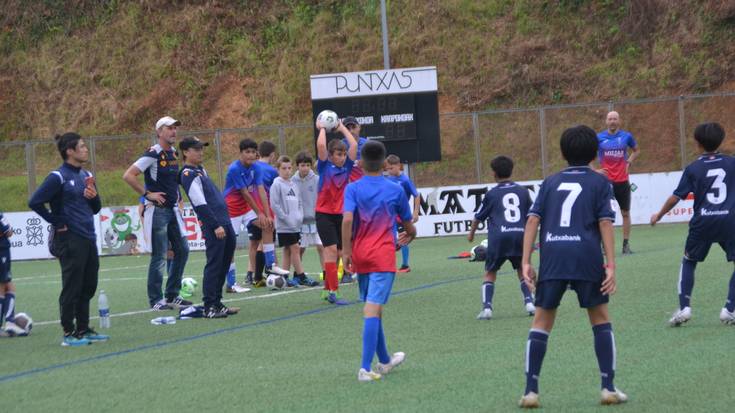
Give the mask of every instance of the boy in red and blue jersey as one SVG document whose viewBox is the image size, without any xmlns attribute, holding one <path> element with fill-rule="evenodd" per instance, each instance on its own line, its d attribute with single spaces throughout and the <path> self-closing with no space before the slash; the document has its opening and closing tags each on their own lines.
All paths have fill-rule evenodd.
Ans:
<svg viewBox="0 0 735 413">
<path fill-rule="evenodd" d="M 388 301 L 396 272 L 395 253 L 395 244 L 406 245 L 416 236 L 416 230 L 412 222 L 412 215 L 406 195 L 401 187 L 382 176 L 382 172 L 386 151 L 384 145 L 377 141 L 369 141 L 362 148 L 361 161 L 365 174 L 361 179 L 347 186 L 344 197 L 344 215 L 342 224 L 343 252 L 343 264 L 357 274 L 361 298 L 365 303 L 363 311 L 364 317 L 362 362 L 358 374 L 358 381 L 365 382 L 378 380 L 404 361 L 406 355 L 400 351 L 389 356 L 382 327 L 382 308 Z M 395 217 L 399 217 L 405 230 L 396 240 L 395 230 Z M 372 371 L 371 365 L 376 352 L 379 360 L 376 371 Z"/>
<path fill-rule="evenodd" d="M 408 176 L 402 173 L 402 167 L 400 159 L 397 155 L 390 154 L 386 159 L 386 164 L 387 178 L 392 181 L 400 185 L 404 191 L 407 199 L 413 198 L 412 223 L 418 222 L 419 213 L 420 199 L 419 194 L 415 186 Z M 408 245 L 399 247 L 402 254 L 402 264 L 397 273 L 406 273 L 411 271 L 409 264 L 409 260 L 410 250 Z M 405 229 L 398 222 L 395 229 L 399 233 Z"/>
<path fill-rule="evenodd" d="M 608 177 L 613 187 L 613 194 L 620 207 L 623 223 L 623 254 L 631 254 L 632 252 L 629 246 L 629 240 L 631 225 L 630 213 L 631 195 L 631 188 L 628 171 L 630 165 L 639 154 L 640 150 L 631 132 L 619 129 L 620 119 L 618 112 L 612 111 L 607 114 L 606 123 L 608 129 L 597 134 L 599 147 L 598 158 L 601 168 L 597 171 Z M 633 152 L 628 156 L 628 148 Z"/>
<path fill-rule="evenodd" d="M 346 146 L 340 139 L 333 139 L 327 145 L 326 130 L 317 119 L 315 124 L 319 132 L 317 143 L 317 150 L 318 154 L 317 169 L 319 176 L 318 192 L 315 210 L 316 227 L 324 248 L 324 264 L 325 276 L 324 289 L 326 293 L 326 300 L 332 304 L 343 305 L 349 304 L 337 296 L 339 285 L 337 270 L 337 263 L 342 245 L 341 231 L 344 194 L 357 154 L 357 144 L 354 138 L 347 128 L 340 122 L 336 128 L 345 136 L 350 144 Z M 343 281 L 349 280 L 345 274 Z"/>
<path fill-rule="evenodd" d="M 694 197 L 694 214 L 689 224 L 689 232 L 681 265 L 678 288 L 679 294 L 679 308 L 669 321 L 672 326 L 678 326 L 688 321 L 691 317 L 690 300 L 694 284 L 694 274 L 697 262 L 704 261 L 713 243 L 717 242 L 724 251 L 729 262 L 735 261 L 735 166 L 735 158 L 718 153 L 718 149 L 725 137 L 724 129 L 717 122 L 698 125 L 694 132 L 694 137 L 699 148 L 704 154 L 685 168 L 677 188 L 664 204 L 659 212 L 651 217 L 650 224 L 654 225 L 682 199 L 693 193 Z M 727 300 L 720 313 L 720 319 L 724 324 L 735 325 L 735 272 L 730 279 Z"/>
</svg>

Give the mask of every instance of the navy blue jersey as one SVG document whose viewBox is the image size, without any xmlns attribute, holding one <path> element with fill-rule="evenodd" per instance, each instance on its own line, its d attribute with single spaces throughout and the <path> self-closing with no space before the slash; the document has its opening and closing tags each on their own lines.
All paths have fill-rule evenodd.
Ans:
<svg viewBox="0 0 735 413">
<path fill-rule="evenodd" d="M 203 222 L 203 227 L 210 230 L 213 230 L 220 226 L 224 227 L 230 225 L 231 223 L 224 197 L 221 192 L 209 177 L 205 169 L 201 166 L 185 165 L 179 175 L 180 182 L 186 193 L 196 213 L 199 220 Z"/>
<path fill-rule="evenodd" d="M 497 244 L 496 248 L 501 256 L 522 256 L 522 249 L 523 235 L 528 213 L 532 203 L 528 189 L 513 182 L 502 182 L 487 192 L 478 211 L 475 215 L 475 219 L 479 221 L 487 221 L 488 235 L 488 241 Z"/>
<path fill-rule="evenodd" d="M 12 229 L 8 221 L 4 216 L 2 212 L 0 212 L 0 250 L 9 249 L 10 245 L 9 239 L 7 238 L 6 233 Z"/>
<path fill-rule="evenodd" d="M 163 206 L 169 208 L 175 207 L 179 199 L 180 195 L 178 185 L 179 162 L 175 149 L 164 150 L 158 143 L 148 149 L 134 164 L 144 175 L 145 189 L 152 192 L 161 192 L 165 193 L 165 202 Z"/>
<path fill-rule="evenodd" d="M 554 279 L 577 280 L 600 282 L 604 277 L 603 259 L 599 226 L 599 221 L 604 220 L 614 221 L 616 215 L 612 209 L 612 188 L 608 178 L 586 167 L 570 167 L 545 179 L 542 184 L 536 199 L 528 214 L 540 217 L 541 222 L 540 239 L 540 248 L 541 260 L 539 272 L 539 281 Z"/>
<path fill-rule="evenodd" d="M 703 155 L 686 167 L 674 194 L 681 199 L 685 199 L 690 192 L 694 194 L 694 214 L 689 224 L 691 232 L 699 238 L 721 241 L 735 237 L 735 186 L 735 158 L 717 153 Z"/>
</svg>

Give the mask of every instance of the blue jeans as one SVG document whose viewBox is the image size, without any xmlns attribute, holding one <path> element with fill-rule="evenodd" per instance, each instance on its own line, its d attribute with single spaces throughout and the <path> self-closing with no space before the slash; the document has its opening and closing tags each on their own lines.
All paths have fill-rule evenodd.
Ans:
<svg viewBox="0 0 735 413">
<path fill-rule="evenodd" d="M 178 296 L 180 291 L 183 272 L 188 258 L 189 251 L 188 242 L 181 234 L 176 217 L 172 208 L 155 207 L 152 222 L 151 243 L 152 251 L 148 274 L 147 290 L 151 307 L 163 298 L 162 291 L 163 274 L 166 267 L 166 256 L 169 242 L 174 253 L 173 261 L 166 285 L 165 297 L 170 300 Z"/>
</svg>

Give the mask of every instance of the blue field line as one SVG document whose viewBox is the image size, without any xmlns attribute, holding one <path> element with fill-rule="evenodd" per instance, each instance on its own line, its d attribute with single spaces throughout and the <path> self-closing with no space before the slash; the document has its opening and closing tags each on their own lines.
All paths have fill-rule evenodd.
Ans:
<svg viewBox="0 0 735 413">
<path fill-rule="evenodd" d="M 21 378 L 35 375 L 55 370 L 89 363 L 129 354 L 176 345 L 226 333 L 243 330 L 250 328 L 303 317 L 339 309 L 341 306 L 328 306 L 276 318 L 248 323 L 216 330 L 191 336 L 139 346 L 125 350 L 117 351 L 71 361 L 0 376 L 0 383 L 10 382 Z M 401 295 L 459 282 L 479 279 L 478 275 L 473 275 L 431 283 L 394 292 L 390 295 Z M 360 300 L 350 301 L 346 307 L 361 303 Z"/>
</svg>

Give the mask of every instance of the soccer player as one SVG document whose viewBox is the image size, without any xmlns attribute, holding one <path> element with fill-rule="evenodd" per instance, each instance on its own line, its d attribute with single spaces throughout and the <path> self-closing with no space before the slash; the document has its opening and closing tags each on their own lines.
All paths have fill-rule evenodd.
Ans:
<svg viewBox="0 0 735 413">
<path fill-rule="evenodd" d="M 179 143 L 179 147 L 184 157 L 184 166 L 179 174 L 179 180 L 187 195 L 199 219 L 202 223 L 202 230 L 205 241 L 206 261 L 203 272 L 203 292 L 204 318 L 220 318 L 239 313 L 239 308 L 234 307 L 228 308 L 222 302 L 222 291 L 226 278 L 229 264 L 232 260 L 236 245 L 236 236 L 227 212 L 227 207 L 223 195 L 209 177 L 203 166 L 203 147 L 209 145 L 194 137 L 186 137 Z"/>
<path fill-rule="evenodd" d="M 191 306 L 191 302 L 180 297 L 181 279 L 188 258 L 189 250 L 180 210 L 177 206 L 180 196 L 177 179 L 179 171 L 179 162 L 175 147 L 177 128 L 182 123 L 166 115 L 157 121 L 155 127 L 159 143 L 151 147 L 134 163 L 124 172 L 123 179 L 134 191 L 146 198 L 144 217 L 144 224 L 146 243 L 152 252 L 148 272 L 147 289 L 149 304 L 154 311 L 168 310 L 181 306 Z M 164 298 L 162 292 L 163 275 L 169 242 L 174 254 L 170 272 L 167 279 Z M 137 177 L 143 172 L 145 185 L 141 185 Z"/>
<path fill-rule="evenodd" d="M 319 132 L 317 141 L 319 182 L 315 214 L 317 229 L 324 246 L 324 262 L 325 276 L 324 289 L 326 293 L 326 300 L 330 303 L 338 305 L 350 304 L 337 296 L 339 285 L 337 270 L 337 263 L 342 245 L 342 228 L 344 194 L 357 154 L 357 144 L 353 136 L 345 126 L 340 122 L 337 128 L 349 141 L 349 148 L 341 140 L 333 139 L 327 145 L 326 130 L 317 119 L 315 126 Z"/>
<path fill-rule="evenodd" d="M 689 193 L 694 193 L 694 214 L 689 223 L 689 232 L 687 237 L 679 275 L 678 291 L 679 295 L 679 309 L 673 315 L 669 322 L 671 326 L 678 326 L 690 320 L 692 314 L 690 303 L 694 282 L 694 274 L 697 263 L 705 260 L 713 243 L 717 242 L 726 253 L 726 259 L 730 262 L 735 261 L 735 195 L 735 158 L 721 154 L 717 151 L 726 136 L 723 128 L 717 123 L 705 123 L 697 126 L 693 134 L 698 147 L 703 153 L 700 157 L 685 168 L 679 183 L 672 196 L 667 199 L 659 212 L 652 215 L 650 222 L 653 226 L 681 200 L 685 199 Z M 720 313 L 720 320 L 726 324 L 735 325 L 735 273 L 730 278 L 727 299 Z"/>
<path fill-rule="evenodd" d="M 301 200 L 303 215 L 303 220 L 301 229 L 300 254 L 303 263 L 303 255 L 307 247 L 314 245 L 317 250 L 322 271 L 324 268 L 323 247 L 316 228 L 315 213 L 316 202 L 318 191 L 319 176 L 312 171 L 313 160 L 311 156 L 308 152 L 301 152 L 296 155 L 297 174 L 296 172 L 291 179 L 299 188 L 299 193 Z M 320 283 L 312 280 L 309 286 L 315 286 Z"/>
<path fill-rule="evenodd" d="M 400 352 L 390 355 L 387 350 L 385 337 L 382 326 L 382 308 L 388 301 L 396 273 L 395 246 L 408 244 L 416 235 L 416 230 L 412 222 L 412 216 L 407 197 L 401 187 L 382 176 L 382 172 L 386 151 L 382 143 L 376 141 L 366 142 L 362 149 L 361 159 L 365 174 L 361 179 L 347 186 L 344 198 L 344 216 L 341 227 L 344 248 L 342 252 L 345 268 L 349 268 L 357 275 L 361 299 L 365 302 L 363 313 L 364 317 L 362 363 L 358 373 L 358 381 L 363 382 L 378 380 L 404 361 L 406 353 Z M 400 218 L 405 230 L 397 240 L 394 230 L 396 217 Z M 378 357 L 377 371 L 372 370 L 371 365 L 376 352 Z"/>
<path fill-rule="evenodd" d="M 609 298 L 616 290 L 613 222 L 615 215 L 611 208 L 612 192 L 609 182 L 589 167 L 599 149 L 595 132 L 587 126 L 581 125 L 564 130 L 560 140 L 561 152 L 569 167 L 545 179 L 529 212 L 523 239 L 522 269 L 525 280 L 531 287 L 536 286 L 536 311 L 526 346 L 526 388 L 519 406 L 527 408 L 539 407 L 538 382 L 548 338 L 556 317 L 556 311 L 565 292 L 570 288 L 576 292 L 580 307 L 587 309 L 594 336 L 594 346 L 602 379 L 601 404 L 618 404 L 626 401 L 628 397 L 614 386 L 615 364 L 615 343 L 607 305 Z M 538 230 L 541 224 L 540 245 L 540 267 L 538 281 L 531 263 L 531 257 Z M 601 242 L 604 247 L 605 263 L 601 249 Z"/>
<path fill-rule="evenodd" d="M 357 156 L 356 161 L 359 161 L 361 157 L 361 150 L 363 146 L 369 139 L 360 136 L 361 126 L 356 117 L 348 116 L 341 120 L 344 125 L 350 133 L 357 143 Z M 353 182 L 361 178 L 364 174 L 362 167 L 357 162 L 353 167 L 350 173 L 350 182 Z M 349 149 L 350 142 L 346 137 L 341 140 Z"/>
<path fill-rule="evenodd" d="M 26 331 L 14 324 L 15 306 L 15 287 L 12 281 L 11 264 L 11 247 L 9 239 L 13 234 L 13 230 L 8 221 L 0 211 L 0 332 L 5 331 L 11 335 L 24 335 Z M 3 326 L 4 320 L 7 324 L 3 330 Z"/>
<path fill-rule="evenodd" d="M 482 297 L 483 309 L 476 318 L 480 320 L 488 320 L 492 318 L 493 308 L 493 298 L 497 272 L 507 259 L 517 272 L 526 312 L 530 315 L 536 313 L 531 292 L 523 279 L 523 274 L 521 270 L 521 262 L 524 230 L 528 211 L 531 205 L 531 199 L 528 189 L 515 183 L 511 179 L 514 164 L 512 160 L 505 156 L 497 156 L 491 162 L 491 167 L 498 185 L 489 190 L 483 199 L 480 209 L 475 215 L 467 238 L 469 242 L 473 242 L 475 233 L 480 222 L 486 221 L 488 230 L 488 245 L 486 251 L 485 276 L 482 288 Z"/>
<path fill-rule="evenodd" d="M 59 260 L 62 273 L 61 279 L 62 287 L 59 299 L 61 325 L 63 329 L 62 346 L 82 346 L 97 342 L 109 340 L 109 336 L 96 333 L 89 325 L 89 303 L 95 294 L 98 282 L 99 260 L 95 230 L 94 215 L 101 210 L 101 200 L 98 194 L 93 174 L 81 167 L 89 160 L 89 151 L 82 137 L 78 134 L 71 132 L 55 137 L 57 147 L 64 164 L 51 172 L 33 194 L 28 203 L 29 207 L 53 226 L 53 241 L 51 251 Z M 46 204 L 50 206 L 51 210 L 47 209 Z"/>
<path fill-rule="evenodd" d="M 613 194 L 620 208 L 623 221 L 623 244 L 622 251 L 623 255 L 632 254 L 629 244 L 631 225 L 630 213 L 631 199 L 631 189 L 628 172 L 631 164 L 640 154 L 640 150 L 633 136 L 630 132 L 620 129 L 620 117 L 618 112 L 612 111 L 607 114 L 606 120 L 607 130 L 598 133 L 599 149 L 598 155 L 600 166 L 599 172 L 606 176 L 613 185 Z M 628 148 L 633 151 L 628 157 Z"/>
<path fill-rule="evenodd" d="M 417 223 L 419 216 L 420 196 L 415 186 L 408 176 L 401 172 L 402 167 L 400 159 L 397 155 L 390 154 L 386 159 L 386 169 L 388 174 L 387 178 L 392 181 L 400 185 L 406 194 L 407 199 L 413 198 L 412 223 Z M 406 273 L 411 271 L 409 264 L 409 260 L 410 250 L 408 245 L 400 246 L 402 254 L 402 266 L 396 271 L 399 273 Z M 403 232 L 404 228 L 398 222 L 396 229 L 398 233 Z"/>
</svg>

